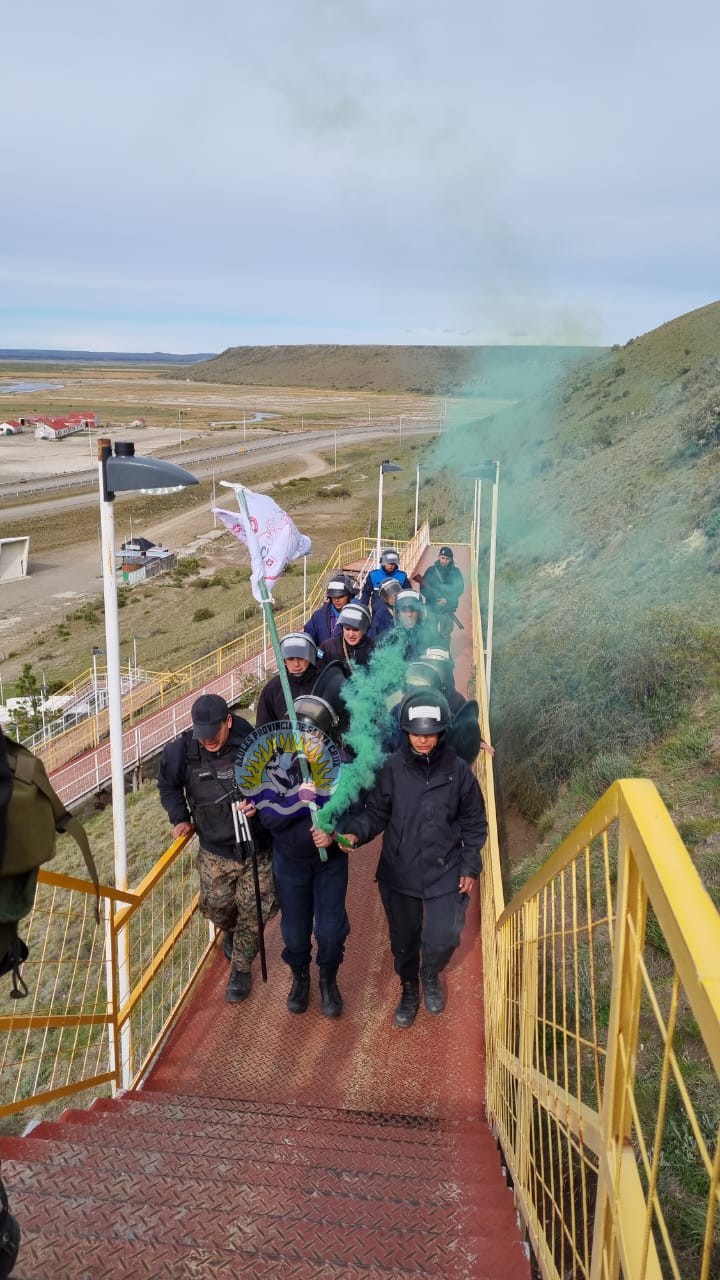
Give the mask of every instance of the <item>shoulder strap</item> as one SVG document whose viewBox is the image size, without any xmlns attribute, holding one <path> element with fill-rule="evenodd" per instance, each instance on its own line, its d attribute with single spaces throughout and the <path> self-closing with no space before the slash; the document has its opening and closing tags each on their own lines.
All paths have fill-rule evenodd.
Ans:
<svg viewBox="0 0 720 1280">
<path fill-rule="evenodd" d="M 96 919 L 99 924 L 99 878 L 86 833 L 81 823 L 68 811 L 50 783 L 42 761 L 20 744 L 8 742 L 8 753 L 12 770 L 18 780 L 35 787 L 50 802 L 57 832 L 70 834 L 79 846 L 96 893 Z"/>
</svg>

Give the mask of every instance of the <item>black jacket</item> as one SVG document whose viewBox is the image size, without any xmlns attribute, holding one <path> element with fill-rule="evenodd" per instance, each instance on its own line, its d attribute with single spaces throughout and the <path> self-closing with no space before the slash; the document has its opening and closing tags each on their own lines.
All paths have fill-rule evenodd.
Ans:
<svg viewBox="0 0 720 1280">
<path fill-rule="evenodd" d="M 347 655 L 343 634 L 342 633 L 328 640 L 323 649 L 323 661 L 317 665 L 324 667 L 332 661 L 342 661 L 350 670 L 354 664 L 363 666 L 367 665 L 374 647 L 374 640 L 365 634 L 355 647 L 347 646 Z"/>
<path fill-rule="evenodd" d="M 442 567 L 437 560 L 423 575 L 420 584 L 421 591 L 429 607 L 436 608 L 438 599 L 445 598 L 446 606 L 438 606 L 449 613 L 456 612 L 460 598 L 463 593 L 465 586 L 463 575 L 454 562 Z"/>
<path fill-rule="evenodd" d="M 258 701 L 256 719 L 256 727 L 260 727 L 275 721 L 287 719 L 287 709 L 279 675 L 275 675 L 262 690 Z M 317 670 L 312 663 L 303 674 L 296 676 L 288 672 L 288 678 L 291 692 L 294 700 L 302 695 L 311 693 L 317 678 Z"/>
<path fill-rule="evenodd" d="M 482 867 L 480 852 L 488 835 L 484 801 L 477 781 L 468 765 L 442 740 L 428 758 L 415 755 L 407 739 L 402 747 L 388 758 L 366 800 L 365 811 L 340 819 L 337 830 L 354 834 L 362 844 L 384 831 L 382 851 L 376 874 L 378 880 L 401 894 L 426 899 L 456 891 L 460 876 L 478 876 Z"/>
<path fill-rule="evenodd" d="M 268 834 L 273 848 L 287 857 L 306 862 L 321 863 L 320 855 L 312 839 L 312 825 L 310 811 L 306 808 L 296 814 L 282 815 L 266 807 L 258 812 L 258 819 Z M 348 856 L 335 842 L 326 851 L 329 859 Z"/>
<path fill-rule="evenodd" d="M 252 730 L 252 726 L 245 720 L 233 713 L 230 734 L 227 742 L 220 752 L 209 752 L 198 742 L 192 739 L 192 729 L 188 729 L 164 747 L 161 758 L 158 777 L 158 787 L 161 801 L 167 813 L 172 826 L 185 822 L 194 822 L 192 807 L 193 796 L 190 789 L 188 751 L 193 755 L 199 751 L 199 760 L 210 772 L 218 768 L 228 775 L 227 788 L 232 789 L 234 776 L 231 772 L 239 747 Z M 234 832 L 229 824 L 227 839 L 205 839 L 198 828 L 198 834 L 203 848 L 221 856 L 235 856 Z"/>
</svg>

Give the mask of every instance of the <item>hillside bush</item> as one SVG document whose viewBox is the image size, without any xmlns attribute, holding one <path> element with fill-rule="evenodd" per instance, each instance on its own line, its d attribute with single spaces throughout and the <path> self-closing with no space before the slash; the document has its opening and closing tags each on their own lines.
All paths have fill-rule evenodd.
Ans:
<svg viewBox="0 0 720 1280">
<path fill-rule="evenodd" d="M 192 616 L 192 621 L 193 623 L 208 621 L 214 617 L 215 615 L 213 610 L 206 607 L 203 607 L 196 609 Z"/>
<path fill-rule="evenodd" d="M 686 414 L 680 419 L 679 428 L 691 451 L 697 453 L 704 452 L 720 445 L 720 386 L 718 388 L 700 397 Z"/>
<path fill-rule="evenodd" d="M 607 617 L 577 617 L 571 620 L 542 619 L 504 646 L 496 658 L 495 737 L 502 744 L 503 780 L 506 794 L 529 819 L 536 820 L 578 768 L 586 771 L 585 779 L 593 794 L 623 758 L 643 750 L 679 721 L 702 680 L 708 639 L 686 617 L 660 612 L 612 621 Z"/>
</svg>

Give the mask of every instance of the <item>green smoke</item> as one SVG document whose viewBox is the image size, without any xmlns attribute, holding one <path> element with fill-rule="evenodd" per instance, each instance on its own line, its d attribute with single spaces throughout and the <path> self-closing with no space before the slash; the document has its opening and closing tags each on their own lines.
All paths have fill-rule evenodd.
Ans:
<svg viewBox="0 0 720 1280">
<path fill-rule="evenodd" d="M 331 799 L 316 816 L 317 825 L 328 834 L 334 830 L 337 821 L 359 797 L 362 791 L 371 787 L 386 757 L 395 722 L 389 702 L 393 694 L 403 690 L 407 662 L 407 637 L 414 634 L 396 627 L 384 634 L 365 667 L 356 667 L 342 690 L 342 696 L 350 713 L 350 726 L 344 737 L 344 744 L 354 752 L 354 758 L 341 766 L 338 783 Z M 438 642 L 437 631 L 423 623 L 423 641 L 428 645 Z"/>
</svg>

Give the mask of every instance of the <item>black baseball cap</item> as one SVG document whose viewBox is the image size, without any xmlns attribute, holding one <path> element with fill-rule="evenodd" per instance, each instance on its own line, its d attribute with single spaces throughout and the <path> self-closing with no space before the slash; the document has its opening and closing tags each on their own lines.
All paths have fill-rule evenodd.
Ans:
<svg viewBox="0 0 720 1280">
<path fill-rule="evenodd" d="M 222 696 L 215 694 L 203 694 L 195 701 L 191 709 L 191 715 L 194 739 L 212 740 L 230 713 L 227 703 Z"/>
</svg>

